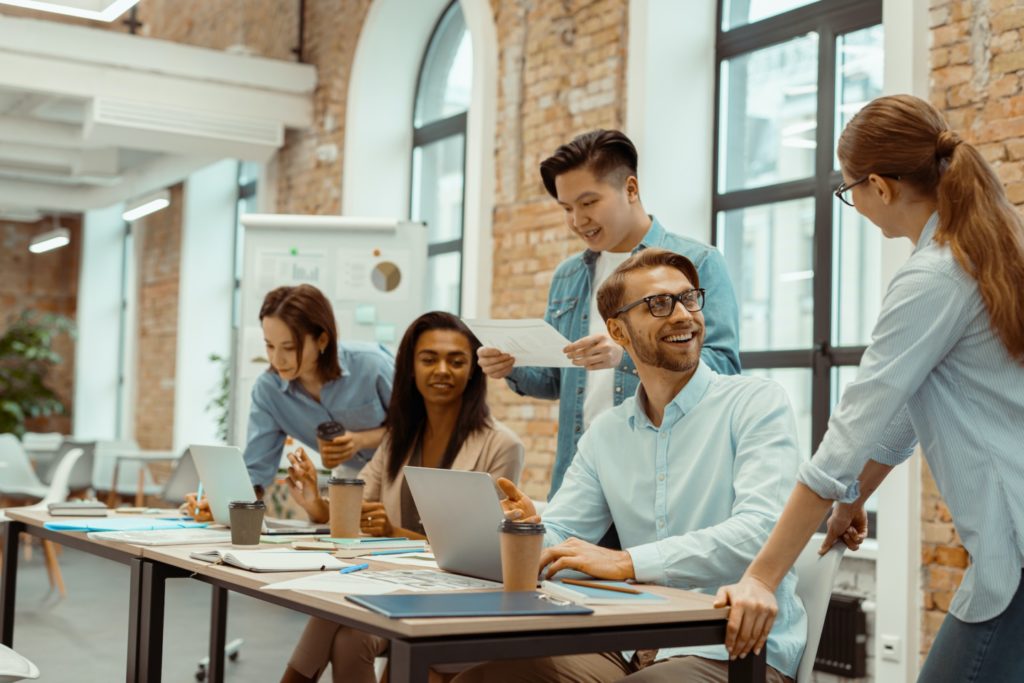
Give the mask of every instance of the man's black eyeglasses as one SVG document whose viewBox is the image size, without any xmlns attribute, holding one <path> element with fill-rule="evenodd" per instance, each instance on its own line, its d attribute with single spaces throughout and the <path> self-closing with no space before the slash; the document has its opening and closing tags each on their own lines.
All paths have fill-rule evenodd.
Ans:
<svg viewBox="0 0 1024 683">
<path fill-rule="evenodd" d="M 705 296 L 705 289 L 699 288 L 689 290 L 676 294 L 670 294 L 666 293 L 647 296 L 623 307 L 616 311 L 615 316 L 618 316 L 642 304 L 646 304 L 650 313 L 653 317 L 662 318 L 671 316 L 678 301 L 688 312 L 699 312 L 703 308 Z"/>
<path fill-rule="evenodd" d="M 870 174 L 848 184 L 844 182 L 839 185 L 834 191 L 835 197 L 850 207 L 854 207 L 852 196 L 849 192 L 852 188 L 868 180 Z M 891 174 L 874 174 L 887 178 L 900 181 L 902 176 Z"/>
</svg>

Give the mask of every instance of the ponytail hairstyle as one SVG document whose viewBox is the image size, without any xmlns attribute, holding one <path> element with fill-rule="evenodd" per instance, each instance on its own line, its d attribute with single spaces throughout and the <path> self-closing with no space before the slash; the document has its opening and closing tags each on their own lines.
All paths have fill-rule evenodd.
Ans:
<svg viewBox="0 0 1024 683">
<path fill-rule="evenodd" d="M 848 124 L 839 138 L 837 152 L 840 163 L 849 176 L 858 178 L 873 174 L 898 176 L 923 194 L 935 197 L 940 220 L 934 237 L 939 244 L 948 245 L 959 264 L 976 282 L 993 330 L 1013 358 L 1024 366 L 1024 222 L 1007 198 L 1002 184 L 992 168 L 973 145 L 963 141 L 948 125 L 937 110 L 924 100 L 908 95 L 896 95 L 875 99 L 858 112 Z"/>
</svg>

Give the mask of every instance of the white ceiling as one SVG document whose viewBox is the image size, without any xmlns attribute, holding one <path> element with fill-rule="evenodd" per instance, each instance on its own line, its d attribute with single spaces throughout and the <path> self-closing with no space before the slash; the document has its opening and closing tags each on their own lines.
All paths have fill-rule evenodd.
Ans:
<svg viewBox="0 0 1024 683">
<path fill-rule="evenodd" d="M 243 56 L 106 31 L 34 20 L 0 17 L 0 215 L 26 217 L 35 212 L 76 212 L 109 206 L 177 182 L 195 170 L 225 157 L 264 161 L 283 144 L 285 128 L 307 128 L 312 122 L 312 94 L 317 76 L 312 66 Z"/>
</svg>

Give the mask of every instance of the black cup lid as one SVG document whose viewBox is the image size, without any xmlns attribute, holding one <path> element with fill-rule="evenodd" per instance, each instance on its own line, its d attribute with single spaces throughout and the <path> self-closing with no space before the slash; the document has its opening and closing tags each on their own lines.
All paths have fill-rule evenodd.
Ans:
<svg viewBox="0 0 1024 683">
<path fill-rule="evenodd" d="M 346 431 L 342 424 L 334 420 L 321 423 L 317 426 L 316 433 L 317 437 L 325 440 L 332 439 L 345 433 Z"/>
<path fill-rule="evenodd" d="M 361 486 L 365 485 L 365 480 L 354 478 L 347 478 L 331 477 L 328 481 L 328 485 L 352 485 Z"/>
<path fill-rule="evenodd" d="M 513 520 L 505 519 L 499 525 L 498 530 L 502 533 L 507 533 L 521 535 L 536 535 L 545 533 L 545 527 L 543 523 L 527 523 L 517 522 Z"/>
<path fill-rule="evenodd" d="M 229 508 L 238 509 L 264 509 L 265 511 L 266 506 L 263 500 L 249 501 L 236 500 L 229 502 Z"/>
</svg>

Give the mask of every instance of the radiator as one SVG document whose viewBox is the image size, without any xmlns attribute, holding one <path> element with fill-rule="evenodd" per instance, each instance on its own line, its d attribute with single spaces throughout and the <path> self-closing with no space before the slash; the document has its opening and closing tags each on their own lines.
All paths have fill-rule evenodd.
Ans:
<svg viewBox="0 0 1024 683">
<path fill-rule="evenodd" d="M 834 594 L 831 598 L 825 619 L 820 642 L 815 659 L 814 669 L 849 678 L 858 678 L 866 675 L 867 642 L 866 617 L 861 605 L 863 598 Z"/>
</svg>

